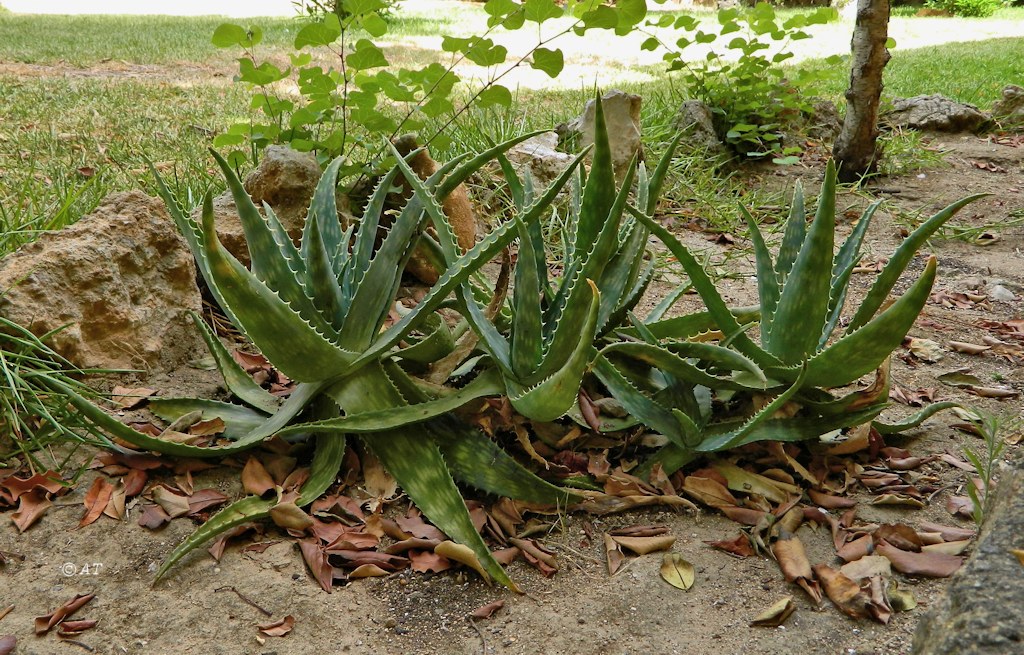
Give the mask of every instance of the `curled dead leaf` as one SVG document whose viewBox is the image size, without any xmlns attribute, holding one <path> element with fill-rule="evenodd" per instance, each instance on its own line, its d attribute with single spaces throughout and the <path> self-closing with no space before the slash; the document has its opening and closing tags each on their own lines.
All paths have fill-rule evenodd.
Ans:
<svg viewBox="0 0 1024 655">
<path fill-rule="evenodd" d="M 796 607 L 792 596 L 785 596 L 755 617 L 750 624 L 753 627 L 777 627 L 783 624 L 795 611 Z"/>
<path fill-rule="evenodd" d="M 286 529 L 301 532 L 305 530 L 313 525 L 313 519 L 293 502 L 283 502 L 274 506 L 270 511 L 270 516 L 276 525 Z"/>
<path fill-rule="evenodd" d="M 291 632 L 295 623 L 295 619 L 293 615 L 288 615 L 277 621 L 258 625 L 257 628 L 260 634 L 269 637 L 283 637 Z"/>
<path fill-rule="evenodd" d="M 449 559 L 463 564 L 474 570 L 486 581 L 490 581 L 490 577 L 484 569 L 474 552 L 467 546 L 450 541 L 443 541 L 434 548 L 434 553 Z"/>
<path fill-rule="evenodd" d="M 84 503 L 86 510 L 79 523 L 79 528 L 86 526 L 96 521 L 106 508 L 114 492 L 114 486 L 101 477 L 97 477 L 87 492 L 84 499 Z"/>
<path fill-rule="evenodd" d="M 50 631 L 52 628 L 70 617 L 82 607 L 91 601 L 95 596 L 95 594 L 85 594 L 81 595 L 77 595 L 73 598 L 59 607 L 49 614 L 35 618 L 34 623 L 35 635 L 43 635 Z"/>
<path fill-rule="evenodd" d="M 502 600 L 498 600 L 488 603 L 470 612 L 469 618 L 473 620 L 481 620 L 489 618 L 494 615 L 497 611 L 504 607 L 506 601 Z"/>
<path fill-rule="evenodd" d="M 963 561 L 961 557 L 942 553 L 928 552 L 910 552 L 901 550 L 885 541 L 882 541 L 876 545 L 876 552 L 890 560 L 894 569 L 907 575 L 918 575 L 930 577 L 948 577 L 959 569 Z"/>
<path fill-rule="evenodd" d="M 686 590 L 690 589 L 693 585 L 695 580 L 695 571 L 693 565 L 677 553 L 666 553 L 663 559 L 660 569 L 660 573 L 662 578 L 671 585 L 679 589 Z"/>
<path fill-rule="evenodd" d="M 625 557 L 618 542 L 610 535 L 606 533 L 604 536 L 604 543 L 606 558 L 606 564 L 609 575 L 614 575 L 621 567 L 625 561 Z"/>
<path fill-rule="evenodd" d="M 771 546 L 771 550 L 777 561 L 787 581 L 800 585 L 817 604 L 822 601 L 821 591 L 816 582 L 802 543 L 795 535 L 784 533 Z"/>
<path fill-rule="evenodd" d="M 676 537 L 672 535 L 661 535 L 649 537 L 611 536 L 622 547 L 638 555 L 643 555 L 655 552 L 669 549 L 674 544 Z"/>
<path fill-rule="evenodd" d="M 916 599 L 911 591 L 902 589 L 897 580 L 891 580 L 887 592 L 888 599 L 892 608 L 897 611 L 909 611 L 915 608 L 917 605 Z"/>
<path fill-rule="evenodd" d="M 871 599 L 862 591 L 858 584 L 842 573 L 824 564 L 818 564 L 813 567 L 813 571 L 821 582 L 826 595 L 840 611 L 854 618 L 864 618 L 868 616 L 867 606 Z"/>
<path fill-rule="evenodd" d="M 243 488 L 247 493 L 261 497 L 266 493 L 276 487 L 274 480 L 271 475 L 264 466 L 257 458 L 250 456 L 243 469 L 241 476 Z"/>
<path fill-rule="evenodd" d="M 157 505 L 161 507 L 170 519 L 176 518 L 185 515 L 189 513 L 189 502 L 187 498 L 173 492 L 165 486 L 159 485 L 152 488 L 151 494 L 154 501 Z"/>
</svg>

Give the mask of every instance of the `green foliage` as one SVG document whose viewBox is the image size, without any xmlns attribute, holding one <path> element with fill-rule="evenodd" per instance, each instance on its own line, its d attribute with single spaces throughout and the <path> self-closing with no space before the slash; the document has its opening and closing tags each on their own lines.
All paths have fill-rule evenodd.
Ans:
<svg viewBox="0 0 1024 655">
<path fill-rule="evenodd" d="M 286 143 L 301 151 L 315 151 L 322 162 L 342 156 L 341 177 L 374 173 L 392 158 L 378 144 L 403 132 L 419 132 L 429 123 L 443 126 L 420 140 L 425 144 L 446 145 L 446 128 L 468 108 L 511 107 L 513 93 L 499 80 L 523 63 L 554 78 L 564 69 L 564 53 L 548 44 L 569 33 L 583 34 L 592 29 L 607 29 L 625 35 L 646 16 L 646 0 L 629 0 L 610 7 L 596 0 L 585 0 L 567 9 L 550 0 L 488 0 L 483 7 L 488 17 L 486 30 L 481 34 L 465 36 L 443 35 L 442 50 L 449 63 L 433 62 L 420 67 L 395 66 L 377 42 L 388 34 L 389 24 L 385 17 L 395 5 L 387 0 L 314 2 L 294 40 L 290 67 L 283 69 L 255 56 L 263 35 L 259 27 L 224 23 L 216 29 L 211 40 L 216 47 L 242 49 L 237 80 L 253 91 L 251 120 L 236 123 L 213 141 L 216 147 L 236 148 L 227 158 L 238 165 L 248 156 L 255 161 L 261 149 L 272 143 Z M 535 44 L 520 58 L 510 57 L 507 48 L 490 38 L 498 30 L 519 30 L 528 27 L 537 33 Z M 453 70 L 465 61 L 485 69 L 484 83 L 463 102 L 457 104 L 455 90 L 461 80 Z M 282 94 L 279 83 L 291 78 L 299 89 L 298 101 Z M 336 64 L 324 67 L 322 57 L 312 57 L 319 50 Z M 572 19 L 542 30 L 545 24 L 567 16 Z"/>
<path fill-rule="evenodd" d="M 690 15 L 664 15 L 647 23 L 650 27 L 672 28 L 680 35 L 673 44 L 666 44 L 652 34 L 641 47 L 651 50 L 665 49 L 664 59 L 670 71 L 678 71 L 689 95 L 703 101 L 713 112 L 716 131 L 739 155 L 752 158 L 772 156 L 780 163 L 790 163 L 789 157 L 801 152 L 800 146 L 783 143 L 785 127 L 812 110 L 813 97 L 803 91 L 822 74 L 812 69 L 784 70 L 782 64 L 794 56 L 789 49 L 790 43 L 811 38 L 805 28 L 835 20 L 835 8 L 821 8 L 806 14 L 794 14 L 785 19 L 777 14 L 771 4 L 761 2 L 749 9 L 732 8 L 720 10 L 717 15 L 718 29 L 710 31 Z M 684 51 L 707 49 L 706 55 L 692 62 L 684 58 Z M 840 60 L 837 56 L 827 61 L 832 66 Z"/>
<path fill-rule="evenodd" d="M 926 6 L 930 8 L 944 11 L 955 16 L 983 18 L 990 17 L 1007 4 L 1002 0 L 927 0 Z"/>
<path fill-rule="evenodd" d="M 435 286 L 399 320 L 386 328 L 405 264 L 428 222 L 443 238 L 453 233 L 445 215 L 432 209 L 481 165 L 529 136 L 501 144 L 473 158 L 461 157 L 416 187 L 416 192 L 391 222 L 383 241 L 375 247 L 378 230 L 389 217 L 384 208 L 396 176 L 403 172 L 415 179 L 403 160 L 384 176 L 371 196 L 359 225 L 342 228 L 336 204 L 336 188 L 342 161 L 336 158 L 328 167 L 312 198 L 299 246 L 295 246 L 271 209 L 261 216 L 227 161 L 215 154 L 237 205 L 252 263 L 248 270 L 221 246 L 215 229 L 211 194 L 207 194 L 200 223 L 188 217 L 160 180 L 161 191 L 172 217 L 192 251 L 212 295 L 239 331 L 246 334 L 275 367 L 299 383 L 284 402 L 257 386 L 231 358 L 212 332 L 196 318 L 229 390 L 243 405 L 196 399 L 157 400 L 151 408 L 169 422 L 191 411 L 224 421 L 229 444 L 205 448 L 149 436 L 122 425 L 65 384 L 55 383 L 86 419 L 115 436 L 141 448 L 179 456 L 216 457 L 252 448 L 275 434 L 319 434 L 312 476 L 302 489 L 301 503 L 311 502 L 331 484 L 340 465 L 344 434 L 356 434 L 378 457 L 420 509 L 445 533 L 472 549 L 492 579 L 515 588 L 474 528 L 454 478 L 490 493 L 563 506 L 573 496 L 533 476 L 477 430 L 442 416 L 466 401 L 501 392 L 496 380 L 483 376 L 460 392 L 430 398 L 424 394 L 393 359 L 423 361 L 423 343 L 448 343 L 426 360 L 449 354 L 452 338 L 432 339 L 450 328 L 434 311 L 481 266 L 509 244 L 520 228 L 534 223 L 561 186 L 555 188 L 526 213 L 499 226 L 465 254 L 453 258 Z M 277 502 L 248 497 L 229 507 L 174 551 L 161 570 L 161 574 L 200 543 L 243 521 L 266 516 Z"/>
<path fill-rule="evenodd" d="M 966 446 L 963 452 L 974 468 L 978 476 L 977 481 L 969 480 L 965 488 L 972 503 L 973 517 L 980 530 L 987 512 L 991 507 L 991 495 L 993 480 L 997 464 L 1000 460 L 1006 445 L 1001 433 L 1008 427 L 1020 429 L 1020 419 L 1007 418 L 981 412 L 973 412 L 978 419 L 975 424 L 984 442 L 985 451 L 981 454 Z"/>
<path fill-rule="evenodd" d="M 871 420 L 886 406 L 888 390 L 887 357 L 897 348 L 924 306 L 934 280 L 936 264 L 930 257 L 922 274 L 900 298 L 882 310 L 889 293 L 924 242 L 963 206 L 982 196 L 972 196 L 951 205 L 923 223 L 893 254 L 840 337 L 834 338 L 845 304 L 851 273 L 860 258 L 861 243 L 878 203 L 868 208 L 837 253 L 834 248 L 836 171 L 829 163 L 813 221 L 807 226 L 802 191 L 797 188 L 778 254 L 773 258 L 752 218 L 743 209 L 751 229 L 759 289 L 760 345 L 746 334 L 751 325 L 740 325 L 738 314 L 728 308 L 710 278 L 688 249 L 648 215 L 634 213 L 674 254 L 708 309 L 706 325 L 687 317 L 643 324 L 636 320 L 632 333 L 646 343 L 608 346 L 594 368 L 600 379 L 630 413 L 667 436 L 670 442 L 647 467 L 659 462 L 666 471 L 674 470 L 702 452 L 720 450 L 763 439 L 802 440 Z M 825 388 L 846 386 L 875 369 L 877 382 L 867 391 L 834 398 Z M 725 336 L 719 345 L 693 342 L 692 338 L 714 326 Z M 712 404 L 717 400 L 739 414 L 724 421 L 711 422 Z M 799 410 L 786 420 L 775 416 L 787 404 Z M 749 409 L 752 397 L 766 398 Z"/>
<path fill-rule="evenodd" d="M 99 432 L 90 428 L 78 413 L 70 410 L 67 395 L 54 390 L 53 383 L 57 382 L 92 398 L 97 397 L 88 387 L 76 381 L 76 376 L 103 371 L 82 371 L 57 354 L 45 343 L 49 336 L 37 337 L 30 331 L 4 317 L 0 317 L 0 428 L 0 463 L 19 453 L 35 469 L 61 468 L 53 453 L 45 450 L 49 444 L 64 442 L 109 445 Z M 47 451 L 52 461 L 45 465 L 38 459 Z M 69 458 L 71 453 L 61 453 Z"/>
</svg>

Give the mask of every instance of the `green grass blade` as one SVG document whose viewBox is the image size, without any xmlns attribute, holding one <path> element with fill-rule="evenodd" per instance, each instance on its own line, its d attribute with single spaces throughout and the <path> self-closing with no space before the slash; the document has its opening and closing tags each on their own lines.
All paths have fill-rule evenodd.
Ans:
<svg viewBox="0 0 1024 655">
<path fill-rule="evenodd" d="M 672 139 L 654 171 L 647 186 L 647 203 L 641 206 L 645 214 L 653 216 L 657 206 L 664 183 L 670 168 L 673 157 L 678 146 L 685 133 L 684 131 L 679 131 Z"/>
<path fill-rule="evenodd" d="M 846 333 L 852 333 L 868 322 L 882 305 L 904 270 L 928 238 L 938 230 L 941 226 L 966 205 L 989 194 L 976 194 L 962 199 L 948 206 L 920 225 L 901 245 L 890 258 L 852 319 Z"/>
<path fill-rule="evenodd" d="M 259 386 L 247 372 L 241 368 L 205 321 L 198 314 L 192 313 L 191 317 L 199 330 L 229 391 L 237 397 L 252 406 L 269 414 L 275 413 L 281 405 L 281 399 L 271 394 L 266 390 Z"/>
</svg>

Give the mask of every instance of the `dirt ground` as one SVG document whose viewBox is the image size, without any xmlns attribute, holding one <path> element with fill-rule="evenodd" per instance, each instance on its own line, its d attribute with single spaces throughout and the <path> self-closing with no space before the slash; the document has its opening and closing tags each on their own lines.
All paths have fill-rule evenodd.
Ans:
<svg viewBox="0 0 1024 655">
<path fill-rule="evenodd" d="M 519 595 L 486 585 L 471 573 L 415 574 L 408 572 L 336 587 L 327 595 L 313 582 L 294 544 L 270 527 L 261 541 L 277 541 L 261 553 L 240 551 L 247 541 L 231 545 L 218 564 L 203 551 L 190 556 L 157 585 L 151 584 L 158 564 L 196 525 L 183 518 L 156 533 L 138 526 L 138 507 L 122 523 L 106 518 L 76 530 L 90 476 L 75 491 L 60 497 L 41 522 L 20 535 L 6 516 L 0 517 L 0 550 L 9 560 L 0 569 L 0 609 L 15 607 L 0 623 L 0 633 L 18 636 L 18 655 L 79 653 L 208 655 L 349 653 L 358 654 L 652 654 L 759 653 L 907 654 L 918 619 L 944 590 L 944 580 L 897 576 L 917 597 L 918 608 L 894 615 L 888 626 L 846 618 L 827 602 L 818 607 L 784 579 L 775 562 L 763 557 L 735 558 L 703 543 L 734 537 L 740 526 L 709 509 L 698 512 L 649 510 L 604 517 L 574 515 L 554 523 L 542 541 L 556 552 L 560 570 L 551 579 L 518 562 L 509 571 L 526 593 Z M 904 392 L 928 391 L 932 399 L 969 401 L 996 412 L 1020 416 L 1020 401 L 981 399 L 936 381 L 939 373 L 965 368 L 988 383 L 1024 390 L 1019 355 L 952 353 L 949 341 L 980 343 L 985 336 L 998 336 L 1017 348 L 1023 344 L 978 324 L 1021 317 L 1023 227 L 999 227 L 1024 212 L 1024 145 L 965 135 L 935 138 L 930 146 L 945 151 L 946 166 L 879 181 L 876 193 L 887 200 L 871 229 L 863 265 L 895 249 L 908 216 L 924 207 L 923 216 L 969 193 L 988 192 L 993 195 L 966 208 L 953 222 L 966 228 L 989 225 L 993 243 L 983 246 L 956 239 L 932 239 L 929 248 L 940 260 L 935 302 L 929 304 L 911 335 L 934 340 L 943 346 L 942 359 L 930 364 L 900 350 L 893 362 L 893 379 Z M 659 578 L 660 553 L 636 558 L 614 576 L 607 575 L 599 535 L 612 527 L 663 523 L 677 539 L 672 549 L 694 564 L 697 581 L 687 592 L 669 586 Z M 970 522 L 951 517 L 944 506 L 948 496 L 962 494 L 965 473 L 937 460 L 918 472 L 935 477 L 938 490 L 923 510 L 860 503 L 857 516 L 867 522 L 934 522 L 971 528 Z M 918 454 L 949 453 L 961 457 L 965 444 L 979 449 L 980 441 L 948 427 L 956 418 L 943 413 L 908 436 L 888 441 Z M 75 617 L 97 619 L 98 627 L 70 640 L 32 636 L 33 621 L 78 594 L 97 594 Z M 817 189 L 821 167 L 811 160 L 808 168 L 763 168 L 749 183 L 790 186 L 797 175 L 805 176 L 805 188 Z M 206 393 L 217 383 L 206 373 L 189 370 L 147 381 L 163 393 L 188 385 L 193 392 Z M 792 595 L 798 610 L 781 628 L 750 627 L 752 618 L 785 595 Z M 811 562 L 836 562 L 830 533 L 810 526 L 799 529 Z M 233 497 L 240 494 L 237 470 L 221 468 L 196 474 L 195 488 L 214 487 Z M 294 615 L 296 625 L 290 635 L 259 640 L 255 625 L 271 621 L 254 604 L 278 618 Z M 725 296 L 733 304 L 751 303 L 756 292 L 752 278 L 727 280 Z M 733 244 L 711 243 L 703 233 L 683 233 L 689 245 L 720 250 L 747 248 L 746 236 L 737 235 Z M 506 603 L 493 617 L 472 624 L 466 614 L 498 598 Z M 870 199 L 866 194 L 841 196 L 838 207 L 854 218 Z M 912 409 L 896 401 L 887 416 L 907 415 Z M 854 285 L 863 292 L 873 275 L 857 274 Z M 1016 299 L 991 299 L 996 284 Z M 866 501 L 870 496 L 861 488 L 853 497 Z"/>
</svg>

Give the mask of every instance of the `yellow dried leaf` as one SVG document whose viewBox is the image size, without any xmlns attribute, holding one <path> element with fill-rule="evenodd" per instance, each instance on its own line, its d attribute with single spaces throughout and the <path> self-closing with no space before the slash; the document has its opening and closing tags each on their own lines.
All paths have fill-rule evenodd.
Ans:
<svg viewBox="0 0 1024 655">
<path fill-rule="evenodd" d="M 765 610 L 752 620 L 750 624 L 753 627 L 777 627 L 783 624 L 794 612 L 796 608 L 792 596 L 785 596 Z"/>
<path fill-rule="evenodd" d="M 283 502 L 273 507 L 270 511 L 270 515 L 275 524 L 286 529 L 299 531 L 303 531 L 313 525 L 313 519 L 293 502 Z"/>
<path fill-rule="evenodd" d="M 434 547 L 434 553 L 463 564 L 474 570 L 485 580 L 490 580 L 489 576 L 483 568 L 474 552 L 467 546 L 450 541 L 445 541 Z"/>
<path fill-rule="evenodd" d="M 682 590 L 687 590 L 691 588 L 695 580 L 694 566 L 677 553 L 667 553 L 664 557 L 660 569 L 660 573 L 662 578 L 671 585 Z"/>
<path fill-rule="evenodd" d="M 638 555 L 643 555 L 655 552 L 669 549 L 674 543 L 676 539 L 673 535 L 661 535 L 649 537 L 612 536 L 612 539 L 624 548 Z"/>
</svg>

